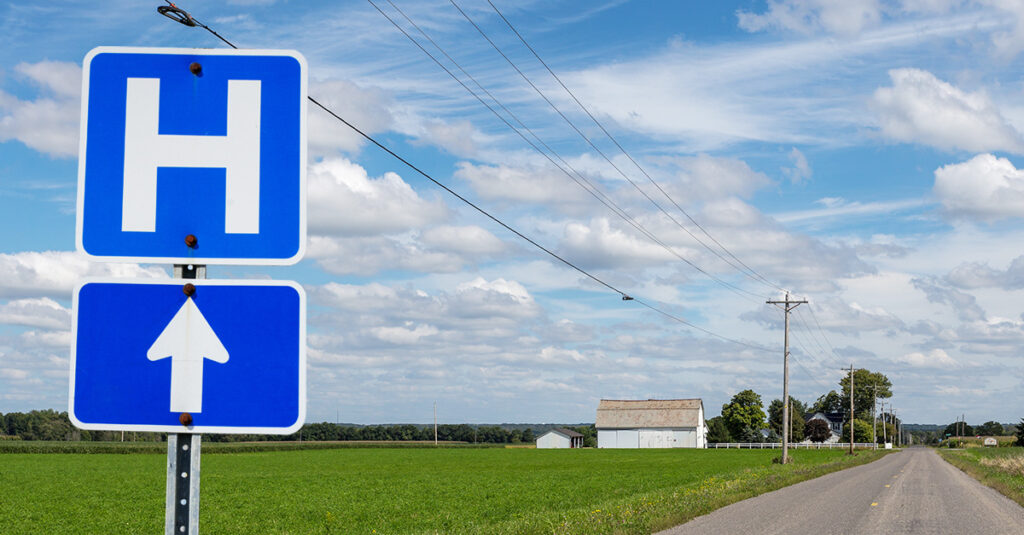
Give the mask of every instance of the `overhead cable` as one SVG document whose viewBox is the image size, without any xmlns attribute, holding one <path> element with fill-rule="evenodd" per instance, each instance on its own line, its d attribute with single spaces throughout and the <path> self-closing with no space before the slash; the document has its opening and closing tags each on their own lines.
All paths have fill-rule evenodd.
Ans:
<svg viewBox="0 0 1024 535">
<path fill-rule="evenodd" d="M 677 322 L 718 338 L 745 347 L 767 351 L 775 351 L 768 348 L 751 344 L 718 334 L 686 321 L 661 309 L 634 297 L 604 281 L 541 245 L 456 192 L 351 123 L 312 97 L 307 95 L 309 101 L 394 158 L 472 208 L 525 241 L 604 287 L 621 296 L 623 301 L 635 301 L 645 307 Z M 185 14 L 185 18 L 169 17 L 187 26 L 193 27 L 198 25 L 234 49 L 239 48 L 207 26 L 196 21 L 191 15 L 168 1 L 168 5 Z M 164 11 L 158 9 L 159 14 L 166 16 Z M 189 24 L 190 20 L 196 24 Z"/>
</svg>

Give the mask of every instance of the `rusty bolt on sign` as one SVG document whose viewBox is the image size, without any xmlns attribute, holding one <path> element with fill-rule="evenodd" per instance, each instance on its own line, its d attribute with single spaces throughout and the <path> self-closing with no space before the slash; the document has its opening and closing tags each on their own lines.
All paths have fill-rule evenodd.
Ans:
<svg viewBox="0 0 1024 535">
<path fill-rule="evenodd" d="M 192 283 L 188 283 L 184 285 L 183 290 L 184 294 L 189 297 L 193 296 L 195 294 L 196 288 Z"/>
<path fill-rule="evenodd" d="M 198 241 L 196 235 L 190 234 L 185 237 L 185 243 L 187 247 L 192 248 L 196 248 Z"/>
<path fill-rule="evenodd" d="M 192 417 L 189 413 L 185 412 L 180 414 L 179 419 L 180 423 L 184 426 L 190 426 L 193 421 Z"/>
<path fill-rule="evenodd" d="M 189 69 L 191 73 L 198 76 L 202 71 L 202 67 L 200 63 L 196 62 L 194 62 L 189 65 Z"/>
</svg>

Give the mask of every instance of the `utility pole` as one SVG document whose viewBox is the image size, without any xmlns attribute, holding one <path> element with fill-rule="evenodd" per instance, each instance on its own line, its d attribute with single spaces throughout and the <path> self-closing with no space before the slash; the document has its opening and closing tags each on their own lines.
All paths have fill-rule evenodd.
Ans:
<svg viewBox="0 0 1024 535">
<path fill-rule="evenodd" d="M 436 399 L 433 405 L 434 427 L 434 445 L 436 446 L 438 445 L 437 422 Z"/>
<path fill-rule="evenodd" d="M 788 434 L 790 422 L 790 398 L 788 392 L 788 383 L 789 331 L 789 315 L 791 311 L 801 304 L 807 303 L 806 300 L 795 301 L 790 299 L 789 292 L 786 292 L 785 301 L 770 300 L 765 303 L 775 305 L 784 311 L 784 368 L 783 392 L 782 459 L 782 464 L 788 464 Z"/>
<path fill-rule="evenodd" d="M 850 449 L 849 454 L 853 456 L 854 450 L 854 374 L 854 368 L 851 362 L 850 371 L 850 438 Z"/>
<path fill-rule="evenodd" d="M 894 437 L 895 447 L 900 447 L 901 442 L 900 431 L 900 426 L 897 422 L 896 411 L 894 408 L 891 408 L 893 422 L 894 424 Z"/>
<path fill-rule="evenodd" d="M 792 435 L 792 430 L 793 422 L 792 413 L 793 409 L 792 404 L 792 400 L 788 400 L 789 406 L 789 410 L 790 414 L 788 432 L 789 430 L 789 436 L 791 439 Z"/>
<path fill-rule="evenodd" d="M 887 420 L 887 416 L 885 410 L 885 404 L 883 401 L 882 406 L 883 431 L 883 443 L 888 443 L 887 436 L 886 426 Z"/>
<path fill-rule="evenodd" d="M 877 420 L 876 415 L 877 417 L 877 382 L 873 386 L 873 405 L 872 410 L 873 414 L 872 431 L 872 442 L 877 450 L 877 439 L 876 434 Z"/>
</svg>

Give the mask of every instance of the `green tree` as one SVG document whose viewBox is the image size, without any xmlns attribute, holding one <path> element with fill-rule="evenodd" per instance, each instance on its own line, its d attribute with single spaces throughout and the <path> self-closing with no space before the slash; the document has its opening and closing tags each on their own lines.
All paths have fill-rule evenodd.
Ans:
<svg viewBox="0 0 1024 535">
<path fill-rule="evenodd" d="M 975 433 L 973 427 L 963 422 L 953 422 L 945 427 L 944 434 L 952 437 L 961 436 L 973 436 Z"/>
<path fill-rule="evenodd" d="M 707 441 L 710 443 L 723 443 L 734 442 L 721 416 L 716 416 L 706 421 L 708 428 L 708 436 Z"/>
<path fill-rule="evenodd" d="M 885 441 L 892 442 L 894 441 L 894 436 L 896 429 L 894 425 L 890 423 L 885 423 L 879 419 L 875 424 L 876 442 L 883 445 Z"/>
<path fill-rule="evenodd" d="M 828 440 L 831 436 L 831 429 L 829 423 L 820 419 L 812 419 L 807 421 L 804 427 L 805 436 L 813 442 L 820 443 Z"/>
<path fill-rule="evenodd" d="M 845 405 L 846 409 L 844 410 L 843 396 L 833 390 L 819 397 L 812 406 L 810 412 L 835 413 L 841 413 L 845 415 L 848 410 L 848 400 Z"/>
<path fill-rule="evenodd" d="M 807 412 L 806 407 L 803 403 L 791 397 L 792 410 L 790 414 L 792 434 L 791 439 L 796 442 L 804 440 L 804 413 Z M 775 399 L 769 404 L 768 411 L 768 423 L 769 427 L 777 437 L 781 437 L 783 416 L 782 412 L 783 406 L 781 399 Z"/>
<path fill-rule="evenodd" d="M 1020 423 L 1015 427 L 1017 427 L 1016 432 L 1016 440 L 1015 444 L 1018 446 L 1024 447 L 1024 418 L 1022 418 Z"/>
<path fill-rule="evenodd" d="M 859 419 L 854 419 L 854 438 L 853 442 L 870 442 L 872 438 L 872 430 L 871 425 L 869 422 Z M 846 442 L 850 442 L 850 425 L 848 421 L 844 426 L 841 441 Z"/>
<path fill-rule="evenodd" d="M 877 397 L 882 400 L 892 397 L 891 382 L 884 374 L 863 369 L 859 369 L 854 371 L 854 401 L 855 419 L 870 420 L 872 412 L 875 408 L 875 394 L 877 385 Z M 850 401 L 849 396 L 849 374 L 845 374 L 840 381 L 841 393 L 843 400 L 844 413 L 848 411 Z"/>
<path fill-rule="evenodd" d="M 525 443 L 531 443 L 536 441 L 536 437 L 534 432 L 533 432 L 532 428 L 528 428 L 522 432 L 522 441 Z"/>
<path fill-rule="evenodd" d="M 583 434 L 583 447 L 592 448 L 597 448 L 597 433 L 596 428 L 593 424 L 589 426 L 581 426 L 569 428 Z"/>
<path fill-rule="evenodd" d="M 987 436 L 1002 436 L 1004 433 L 1004 428 L 1000 423 L 993 421 L 989 421 L 982 424 L 975 429 L 975 432 L 980 435 Z"/>
<path fill-rule="evenodd" d="M 750 436 L 746 429 L 757 431 L 764 428 L 765 416 L 761 397 L 752 390 L 747 389 L 734 395 L 730 402 L 723 405 L 721 414 L 725 424 L 731 436 L 740 439 Z"/>
</svg>

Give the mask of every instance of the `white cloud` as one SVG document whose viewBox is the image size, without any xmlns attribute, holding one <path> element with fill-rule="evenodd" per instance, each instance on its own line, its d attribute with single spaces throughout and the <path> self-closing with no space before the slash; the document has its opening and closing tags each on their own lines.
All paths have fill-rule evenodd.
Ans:
<svg viewBox="0 0 1024 535">
<path fill-rule="evenodd" d="M 312 234 L 364 236 L 394 233 L 443 221 L 448 215 L 445 204 L 438 199 L 431 201 L 423 199 L 397 174 L 389 172 L 379 178 L 370 178 L 364 168 L 346 159 L 340 158 L 330 158 L 310 166 L 307 179 L 309 229 Z"/>
<path fill-rule="evenodd" d="M 28 298 L 12 300 L 0 306 L 0 323 L 50 329 L 69 329 L 71 316 L 70 311 L 48 297 Z"/>
<path fill-rule="evenodd" d="M 434 250 L 424 246 L 410 236 L 388 236 L 341 238 L 310 236 L 306 257 L 315 260 L 320 267 L 329 273 L 340 274 L 372 275 L 389 270 L 405 270 L 426 273 L 452 273 L 480 259 L 457 251 Z"/>
<path fill-rule="evenodd" d="M 943 206 L 947 214 L 953 217 L 993 221 L 998 219 L 1024 217 L 1024 170 L 1019 170 L 1007 158 L 999 158 L 990 154 L 981 154 L 966 162 L 946 165 L 935 171 L 934 193 Z"/>
<path fill-rule="evenodd" d="M 471 187 L 484 199 L 534 203 L 548 203 L 556 205 L 581 202 L 589 198 L 589 194 L 562 173 L 550 166 L 538 167 L 529 166 L 517 167 L 502 165 L 477 165 L 467 162 L 459 162 L 454 176 L 470 183 Z"/>
<path fill-rule="evenodd" d="M 1019 256 L 1012 261 L 1006 270 L 993 269 L 987 263 L 971 262 L 963 263 L 957 266 L 946 276 L 945 280 L 956 287 L 968 289 L 990 287 L 997 287 L 1010 290 L 1014 290 L 1024 288 L 1024 256 Z"/>
<path fill-rule="evenodd" d="M 450 122 L 439 120 L 431 120 L 424 123 L 422 127 L 423 131 L 417 138 L 416 144 L 430 144 L 441 148 L 453 155 L 466 158 L 477 156 L 479 142 L 483 140 L 483 135 L 469 121 L 461 120 Z"/>
<path fill-rule="evenodd" d="M 824 219 L 848 219 L 852 217 L 887 216 L 897 212 L 904 212 L 920 208 L 927 205 L 928 201 L 921 199 L 911 199 L 890 201 L 870 202 L 849 201 L 845 199 L 833 197 L 818 199 L 815 203 L 824 207 L 820 208 L 775 214 L 774 218 L 780 222 L 793 223 Z"/>
<path fill-rule="evenodd" d="M 699 154 L 693 157 L 671 158 L 666 160 L 678 169 L 674 171 L 675 177 L 664 184 L 676 202 L 715 201 L 735 196 L 745 198 L 765 187 L 772 185 L 772 181 L 765 175 L 751 169 L 746 162 L 734 158 L 716 157 L 705 154 Z M 662 197 L 660 193 L 652 191 L 651 195 L 661 204 L 668 204 L 667 200 Z"/>
<path fill-rule="evenodd" d="M 62 330 L 58 331 L 29 331 L 21 334 L 19 337 L 22 347 L 41 347 L 65 349 L 70 347 L 72 340 L 70 330 Z"/>
<path fill-rule="evenodd" d="M 77 155 L 79 134 L 79 113 L 81 77 L 81 69 L 77 64 L 64 62 L 44 61 L 33 64 L 19 63 L 14 70 L 18 76 L 26 78 L 40 88 L 42 94 L 34 100 L 21 100 L 0 90 L 0 141 L 17 140 L 33 149 L 55 157 L 69 157 Z"/>
<path fill-rule="evenodd" d="M 504 251 L 506 247 L 504 243 L 490 232 L 478 226 L 473 225 L 463 226 L 456 226 L 442 225 L 427 229 L 421 233 L 420 237 L 423 243 L 438 250 L 468 255 L 496 255 Z"/>
<path fill-rule="evenodd" d="M 809 180 L 813 174 L 811 167 L 805 155 L 795 147 L 789 152 L 789 158 L 792 163 L 792 167 L 782 168 L 783 173 L 788 177 L 791 183 L 796 184 L 800 184 Z"/>
<path fill-rule="evenodd" d="M 875 91 L 871 103 L 877 113 L 882 134 L 898 141 L 927 144 L 943 149 L 962 149 L 976 152 L 1002 150 L 1018 153 L 1024 152 L 1024 139 L 1015 128 L 1011 126 L 984 92 L 968 93 L 935 77 L 932 73 L 918 69 L 905 68 L 888 71 L 894 86 L 880 88 Z"/>
<path fill-rule="evenodd" d="M 393 125 L 393 118 L 389 110 L 390 101 L 381 90 L 363 88 L 351 82 L 340 80 L 315 81 L 310 84 L 310 95 L 315 95 L 319 102 L 369 135 L 384 131 Z M 356 154 L 365 141 L 363 137 L 312 103 L 307 103 L 307 135 L 310 155 L 314 157 L 326 157 L 338 155 L 339 150 Z"/>
<path fill-rule="evenodd" d="M 915 368 L 954 368 L 960 365 L 942 349 L 934 349 L 926 353 L 916 352 L 907 354 L 897 358 L 897 362 L 899 362 Z"/>
<path fill-rule="evenodd" d="M 986 313 L 977 302 L 976 297 L 961 291 L 943 286 L 937 279 L 922 277 L 911 280 L 914 287 L 923 292 L 930 302 L 949 305 L 960 320 L 964 322 L 974 322 L 986 320 Z"/>
<path fill-rule="evenodd" d="M 435 327 L 428 325 L 418 325 L 412 328 L 406 326 L 400 327 L 378 327 L 371 329 L 372 334 L 383 341 L 395 344 L 407 345 L 419 343 L 425 337 L 432 336 L 438 334 L 439 330 Z"/>
<path fill-rule="evenodd" d="M 559 247 L 573 262 L 592 268 L 605 268 L 635 266 L 646 266 L 654 264 L 664 264 L 676 257 L 654 242 L 632 230 L 626 231 L 612 226 L 607 218 L 597 218 L 586 224 L 571 222 L 565 225 L 563 238 Z M 673 247 L 675 251 L 685 257 L 687 250 L 683 247 Z"/>
<path fill-rule="evenodd" d="M 36 297 L 42 295 L 60 298 L 69 298 L 73 288 L 83 277 L 115 277 L 166 278 L 168 273 L 162 268 L 154 266 L 144 267 L 134 264 L 92 262 L 86 256 L 71 252 L 47 251 L 45 252 L 27 252 L 8 254 L 0 254 L 0 297 Z"/>
<path fill-rule="evenodd" d="M 766 12 L 759 14 L 742 10 L 737 11 L 738 24 L 741 28 L 750 32 L 755 32 L 770 29 L 789 30 L 807 34 L 818 31 L 823 31 L 844 35 L 856 35 L 866 28 L 877 24 L 882 19 L 882 7 L 879 0 L 769 0 Z"/>
</svg>

